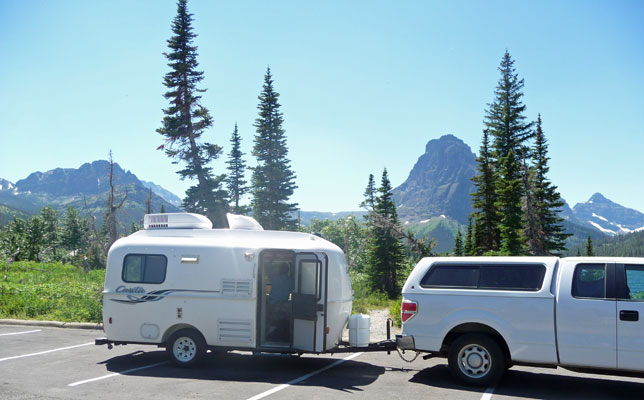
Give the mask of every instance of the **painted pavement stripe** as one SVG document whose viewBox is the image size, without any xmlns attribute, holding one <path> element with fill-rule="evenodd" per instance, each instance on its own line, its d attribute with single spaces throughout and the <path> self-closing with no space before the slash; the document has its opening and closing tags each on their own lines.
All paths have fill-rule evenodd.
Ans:
<svg viewBox="0 0 644 400">
<path fill-rule="evenodd" d="M 151 368 L 162 365 L 168 363 L 168 361 L 161 362 L 145 366 L 134 368 L 119 372 L 109 374 L 98 377 L 80 381 L 68 384 L 68 386 L 72 387 L 109 378 L 127 374 L 133 372 L 146 369 Z"/>
<path fill-rule="evenodd" d="M 290 381 L 285 384 L 280 385 L 274 388 L 254 396 L 246 400 L 258 400 L 271 395 L 307 379 L 320 373 L 330 369 L 346 361 L 348 361 L 359 356 L 364 353 L 359 353 L 354 353 L 349 356 L 342 359 L 336 361 L 322 368 L 300 377 Z"/>
<path fill-rule="evenodd" d="M 92 343 L 88 343 L 77 345 L 54 349 L 40 352 L 27 354 L 23 355 L 15 356 L 10 357 L 0 358 L 0 362 L 17 359 L 34 356 L 46 354 L 75 348 L 91 345 L 94 345 L 94 342 L 90 342 Z"/>
<path fill-rule="evenodd" d="M 43 331 L 40 329 L 36 329 L 38 330 L 34 330 L 18 332 L 4 333 L 0 334 L 0 336 L 18 335 L 23 334 L 33 333 Z"/>
</svg>

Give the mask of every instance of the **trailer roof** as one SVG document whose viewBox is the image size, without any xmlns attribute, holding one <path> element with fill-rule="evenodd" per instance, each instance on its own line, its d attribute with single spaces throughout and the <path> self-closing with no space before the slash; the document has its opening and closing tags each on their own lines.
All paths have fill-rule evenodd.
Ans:
<svg viewBox="0 0 644 400">
<path fill-rule="evenodd" d="M 258 231 L 227 229 L 162 229 L 158 230 L 142 230 L 118 240 L 113 247 L 137 245 L 156 246 L 223 247 L 235 248 L 280 249 L 295 249 L 315 251 L 342 251 L 338 246 L 320 237 L 308 233 L 277 231 Z"/>
</svg>

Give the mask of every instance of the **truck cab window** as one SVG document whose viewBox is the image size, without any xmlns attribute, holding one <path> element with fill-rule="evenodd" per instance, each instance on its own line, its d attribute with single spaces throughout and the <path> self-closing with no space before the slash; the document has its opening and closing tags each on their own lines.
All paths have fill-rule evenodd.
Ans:
<svg viewBox="0 0 644 400">
<path fill-rule="evenodd" d="M 125 257 L 123 265 L 122 278 L 124 282 L 131 283 L 142 283 L 157 284 L 161 283 L 165 280 L 167 265 L 167 258 L 162 255 L 129 254 Z"/>
<path fill-rule="evenodd" d="M 572 288 L 572 296 L 580 298 L 594 298 L 601 299 L 606 298 L 606 266 L 603 264 L 581 264 L 576 266 L 573 279 Z"/>
<path fill-rule="evenodd" d="M 626 283 L 627 285 L 629 298 L 632 300 L 639 300 L 644 301 L 644 265 L 625 265 L 626 277 Z"/>
</svg>

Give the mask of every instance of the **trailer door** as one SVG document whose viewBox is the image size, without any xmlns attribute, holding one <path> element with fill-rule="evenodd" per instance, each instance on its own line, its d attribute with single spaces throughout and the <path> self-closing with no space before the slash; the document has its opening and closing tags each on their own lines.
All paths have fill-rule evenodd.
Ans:
<svg viewBox="0 0 644 400">
<path fill-rule="evenodd" d="M 293 298 L 292 304 L 293 308 L 293 349 L 311 352 L 325 352 L 325 342 L 326 330 L 325 325 L 327 270 L 327 257 L 320 253 L 298 253 L 296 256 Z"/>
</svg>

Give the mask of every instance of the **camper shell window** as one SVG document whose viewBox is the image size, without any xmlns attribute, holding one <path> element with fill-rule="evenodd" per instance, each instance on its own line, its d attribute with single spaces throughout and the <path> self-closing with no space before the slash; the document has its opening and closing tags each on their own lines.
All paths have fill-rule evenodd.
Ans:
<svg viewBox="0 0 644 400">
<path fill-rule="evenodd" d="M 164 282 L 166 276 L 167 262 L 167 257 L 163 255 L 135 254 L 127 254 L 124 259 L 122 275 L 122 281 L 129 283 L 138 283 L 159 284 Z"/>
<path fill-rule="evenodd" d="M 434 265 L 422 279 L 420 285 L 425 288 L 477 289 L 490 290 L 533 291 L 539 291 L 542 286 L 546 270 L 545 264 L 465 264 L 445 263 Z"/>
</svg>

